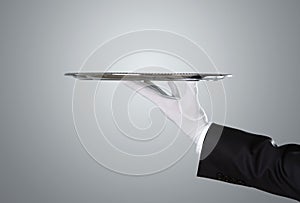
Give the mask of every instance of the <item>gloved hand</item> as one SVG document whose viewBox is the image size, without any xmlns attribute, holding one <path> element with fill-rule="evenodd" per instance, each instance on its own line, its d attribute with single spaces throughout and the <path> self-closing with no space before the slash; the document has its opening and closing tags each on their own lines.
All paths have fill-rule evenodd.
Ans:
<svg viewBox="0 0 300 203">
<path fill-rule="evenodd" d="M 152 82 L 150 81 L 123 81 L 123 83 L 132 89 L 148 99 L 158 106 L 162 112 L 180 128 L 184 133 L 190 137 L 197 146 L 196 150 L 200 155 L 201 151 L 203 142 L 206 134 L 210 125 L 208 121 L 207 116 L 198 101 L 198 90 L 196 82 L 183 82 L 181 81 L 176 83 L 172 81 L 168 82 L 168 84 L 171 90 L 171 95 L 168 94 Z"/>
</svg>

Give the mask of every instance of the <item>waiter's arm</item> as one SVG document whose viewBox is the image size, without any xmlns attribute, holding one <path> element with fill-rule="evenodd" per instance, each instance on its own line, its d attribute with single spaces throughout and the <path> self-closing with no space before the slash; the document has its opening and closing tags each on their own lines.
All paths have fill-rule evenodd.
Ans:
<svg viewBox="0 0 300 203">
<path fill-rule="evenodd" d="M 291 198 L 300 201 L 300 145 L 292 144 L 285 145 L 278 147 L 274 144 L 271 138 L 265 136 L 248 133 L 240 130 L 222 126 L 213 123 L 210 127 L 207 133 L 204 141 L 199 164 L 197 175 L 198 176 L 256 188 L 267 192 Z"/>
<path fill-rule="evenodd" d="M 159 107 L 163 113 L 179 127 L 197 146 L 196 151 L 201 154 L 197 176 L 224 181 L 256 188 L 268 192 L 300 200 L 300 145 L 287 145 L 280 147 L 276 147 L 272 142 L 271 138 L 264 136 L 251 134 L 243 131 L 210 123 L 204 110 L 198 101 L 198 90 L 196 82 L 168 82 L 172 94 L 166 93 L 159 87 L 150 81 L 128 81 L 124 83 L 132 89 L 151 101 Z"/>
</svg>

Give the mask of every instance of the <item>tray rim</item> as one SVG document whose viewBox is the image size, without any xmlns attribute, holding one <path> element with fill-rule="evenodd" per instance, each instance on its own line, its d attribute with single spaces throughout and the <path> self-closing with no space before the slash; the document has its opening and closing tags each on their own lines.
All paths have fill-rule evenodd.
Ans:
<svg viewBox="0 0 300 203">
<path fill-rule="evenodd" d="M 228 77 L 232 77 L 232 74 L 222 73 L 209 73 L 187 72 L 129 72 L 113 71 L 107 72 L 101 71 L 95 72 L 70 72 L 63 74 L 66 76 L 71 76 L 77 79 L 84 80 L 109 80 L 113 81 L 120 80 L 133 81 L 137 80 L 138 81 L 145 80 L 168 81 L 188 81 L 211 80 L 220 80 Z"/>
</svg>

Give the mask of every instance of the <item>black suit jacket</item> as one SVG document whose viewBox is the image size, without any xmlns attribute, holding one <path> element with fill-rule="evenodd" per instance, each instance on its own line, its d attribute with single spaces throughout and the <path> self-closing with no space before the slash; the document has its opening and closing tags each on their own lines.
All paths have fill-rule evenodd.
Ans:
<svg viewBox="0 0 300 203">
<path fill-rule="evenodd" d="M 271 138 L 265 136 L 252 134 L 239 130 L 214 124 L 212 124 L 208 131 L 204 141 L 198 169 L 197 176 L 223 181 L 255 188 L 274 194 L 291 198 L 300 201 L 300 145 L 290 144 L 278 147 L 273 142 Z"/>
</svg>

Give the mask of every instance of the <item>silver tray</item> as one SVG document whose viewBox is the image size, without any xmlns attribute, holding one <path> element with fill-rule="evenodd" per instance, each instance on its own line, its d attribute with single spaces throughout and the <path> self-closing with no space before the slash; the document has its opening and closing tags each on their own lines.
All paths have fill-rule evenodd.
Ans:
<svg viewBox="0 0 300 203">
<path fill-rule="evenodd" d="M 231 74 L 211 73 L 160 73 L 138 72 L 74 72 L 72 73 L 65 73 L 65 76 L 71 76 L 77 79 L 84 80 L 104 80 L 117 81 L 121 80 L 132 81 L 141 81 L 145 80 L 150 81 L 197 81 L 201 80 L 210 81 L 214 81 L 223 79 L 227 77 L 231 77 L 232 75 Z"/>
</svg>

